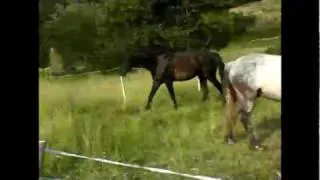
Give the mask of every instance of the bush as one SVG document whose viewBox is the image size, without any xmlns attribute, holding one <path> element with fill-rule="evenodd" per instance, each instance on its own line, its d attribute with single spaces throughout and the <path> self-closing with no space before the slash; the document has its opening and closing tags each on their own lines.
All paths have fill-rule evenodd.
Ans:
<svg viewBox="0 0 320 180">
<path fill-rule="evenodd" d="M 86 70 L 97 70 L 119 66 L 121 60 L 127 57 L 138 48 L 146 45 L 153 35 L 157 34 L 161 34 L 172 48 L 178 50 L 192 49 L 197 50 L 205 48 L 215 49 L 219 50 L 227 46 L 232 38 L 247 31 L 247 28 L 255 22 L 254 17 L 244 15 L 237 13 L 229 13 L 227 9 L 213 11 L 214 7 L 209 10 L 202 7 L 189 8 L 190 11 L 180 10 L 173 10 L 172 14 L 167 14 L 169 19 L 162 20 L 166 22 L 149 22 L 151 14 L 144 0 L 132 0 L 127 2 L 117 1 L 100 1 L 97 3 L 90 3 L 86 1 L 79 2 L 71 1 L 66 4 L 56 4 L 54 13 L 50 15 L 50 20 L 45 21 L 41 27 L 40 41 L 40 57 L 39 59 L 41 67 L 48 67 L 48 63 L 47 52 L 49 47 L 54 47 L 60 53 L 63 58 L 64 72 L 74 71 L 74 66 L 80 62 L 86 65 Z M 217 3 L 223 5 L 230 2 L 225 0 Z M 169 24 L 165 21 L 173 21 Z"/>
</svg>

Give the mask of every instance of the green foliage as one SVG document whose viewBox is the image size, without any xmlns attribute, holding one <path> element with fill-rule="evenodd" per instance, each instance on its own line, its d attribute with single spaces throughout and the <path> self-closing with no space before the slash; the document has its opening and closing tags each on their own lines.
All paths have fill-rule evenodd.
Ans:
<svg viewBox="0 0 320 180">
<path fill-rule="evenodd" d="M 230 13 L 226 11 L 222 11 L 218 12 L 212 12 L 202 13 L 201 15 L 201 19 L 203 23 L 202 27 L 206 27 L 207 31 L 205 36 L 210 37 L 211 41 L 209 45 L 211 48 L 216 49 L 220 49 L 226 47 L 227 45 L 233 37 L 238 36 L 245 32 L 246 32 L 247 28 L 254 24 L 255 20 L 254 17 L 248 16 L 248 17 L 241 14 L 231 13 Z M 199 31 L 197 32 L 204 32 L 200 25 Z M 202 38 L 196 37 L 194 38 L 196 39 L 200 39 Z"/>
<path fill-rule="evenodd" d="M 49 42 L 56 50 L 62 54 L 64 61 L 66 67 L 72 65 L 74 61 L 78 60 L 82 56 L 88 56 L 94 51 L 95 45 L 95 40 L 97 36 L 97 32 L 95 22 L 95 18 L 94 13 L 95 9 L 93 5 L 87 4 L 78 4 L 74 3 L 69 5 L 64 9 L 62 6 L 57 6 L 57 10 L 56 18 L 51 21 L 47 22 L 47 26 L 49 27 L 50 31 L 50 37 Z M 60 14 L 59 17 L 57 14 Z"/>
<path fill-rule="evenodd" d="M 39 30 L 39 40 L 40 44 L 39 51 L 39 67 L 44 68 L 49 66 L 49 47 L 50 49 L 48 42 L 48 36 L 45 35 L 44 32 L 45 31 L 43 27 L 40 27 Z"/>
<path fill-rule="evenodd" d="M 118 1 L 107 0 L 101 1 L 90 1 L 86 0 L 80 1 L 54 1 L 55 3 L 42 0 L 40 2 L 42 6 L 40 16 L 42 20 L 40 26 L 40 54 L 39 63 L 42 68 L 48 66 L 47 52 L 50 47 L 54 47 L 63 56 L 65 71 L 70 71 L 76 67 L 78 63 L 88 66 L 87 70 L 94 69 L 99 69 L 112 68 L 118 66 L 124 58 L 128 56 L 138 48 L 146 45 L 148 41 L 156 34 L 161 34 L 174 49 L 196 49 L 209 48 L 219 50 L 227 46 L 234 37 L 238 36 L 247 31 L 247 28 L 254 24 L 254 18 L 240 14 L 229 13 L 228 9 L 239 4 L 239 2 L 223 0 L 219 0 L 210 2 L 205 0 L 191 1 L 184 1 L 174 9 L 168 6 L 165 12 L 165 17 L 160 21 L 154 21 L 154 17 L 152 11 L 152 1 L 142 0 Z"/>
</svg>

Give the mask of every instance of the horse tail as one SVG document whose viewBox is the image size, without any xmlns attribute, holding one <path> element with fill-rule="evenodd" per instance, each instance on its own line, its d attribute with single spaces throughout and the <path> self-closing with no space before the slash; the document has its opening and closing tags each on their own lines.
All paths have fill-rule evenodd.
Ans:
<svg viewBox="0 0 320 180">
<path fill-rule="evenodd" d="M 219 62 L 218 66 L 220 78 L 221 83 L 223 81 L 224 75 L 225 64 L 222 60 L 222 58 Z"/>
<path fill-rule="evenodd" d="M 224 74 L 225 63 L 224 63 L 222 58 L 219 54 L 219 53 L 213 50 L 211 50 L 210 49 L 209 54 L 211 54 L 211 60 L 213 61 L 214 67 L 213 67 L 215 70 L 216 72 L 216 67 L 219 71 L 220 81 L 222 83 L 223 78 Z"/>
<path fill-rule="evenodd" d="M 225 123 L 226 129 L 226 135 L 225 136 L 227 141 L 230 137 L 230 135 L 232 135 L 233 128 L 235 124 L 236 120 L 237 110 L 237 102 L 236 104 L 237 99 L 237 95 L 235 90 L 229 77 L 229 70 L 227 69 L 223 70 L 224 76 L 222 80 L 222 84 L 224 97 L 224 102 L 226 119 Z"/>
<path fill-rule="evenodd" d="M 237 101 L 237 95 L 235 90 L 229 78 L 229 72 L 228 70 L 224 68 L 225 64 L 222 62 L 223 64 L 219 66 L 219 70 L 221 78 L 223 92 L 225 99 L 224 103 L 228 102 L 233 103 Z M 221 70 L 221 69 L 223 66 L 223 70 Z"/>
</svg>

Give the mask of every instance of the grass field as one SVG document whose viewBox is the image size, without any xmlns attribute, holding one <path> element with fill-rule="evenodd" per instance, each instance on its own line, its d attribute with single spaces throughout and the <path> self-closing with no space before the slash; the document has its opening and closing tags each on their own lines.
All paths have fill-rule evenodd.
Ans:
<svg viewBox="0 0 320 180">
<path fill-rule="evenodd" d="M 175 92 L 179 106 L 179 110 L 174 110 L 168 93 L 164 85 L 159 89 L 153 101 L 152 111 L 144 111 L 147 97 L 151 87 L 151 77 L 146 71 L 140 71 L 129 75 L 126 79 L 127 106 L 123 107 L 119 77 L 115 75 L 92 75 L 63 79 L 52 79 L 40 78 L 39 97 L 39 121 L 40 139 L 47 140 L 50 148 L 78 154 L 153 167 L 169 169 L 174 171 L 235 180 L 269 180 L 274 178 L 275 172 L 280 170 L 281 158 L 281 123 L 280 119 L 281 109 L 280 104 L 269 100 L 259 99 L 252 118 L 258 134 L 268 148 L 266 151 L 259 151 L 253 152 L 248 149 L 248 140 L 240 122 L 237 123 L 236 136 L 239 142 L 233 145 L 227 145 L 223 143 L 224 127 L 224 112 L 221 100 L 216 89 L 209 83 L 210 96 L 208 102 L 201 102 L 201 93 L 198 92 L 196 79 L 189 81 L 175 83 Z M 79 159 L 57 156 L 45 153 L 43 176 L 63 177 L 61 179 L 102 180 L 110 179 L 115 180 L 160 180 L 164 179 L 173 180 L 184 179 L 176 176 L 154 173 Z M 260 41 L 251 41 L 257 38 L 265 38 L 279 35 L 281 0 L 264 0 L 233 9 L 233 11 L 241 11 L 247 14 L 255 14 L 258 18 L 258 22 L 249 35 L 237 39 L 221 52 L 223 59 L 227 61 L 251 52 L 263 52 L 269 47 L 276 43 L 281 39 L 272 39 Z"/>
<path fill-rule="evenodd" d="M 216 89 L 209 83 L 210 97 L 207 102 L 201 102 L 201 94 L 197 91 L 197 80 L 174 83 L 178 103 L 180 108 L 176 111 L 173 107 L 167 91 L 163 85 L 154 98 L 152 110 L 146 112 L 144 108 L 151 85 L 151 78 L 147 72 L 141 72 L 129 74 L 126 80 L 127 98 L 127 107 L 123 108 L 120 83 L 118 76 L 106 75 L 108 76 L 94 75 L 69 79 L 50 79 L 40 78 L 39 96 L 40 138 L 48 141 L 48 146 L 54 149 L 86 155 L 147 166 L 170 169 L 175 171 L 238 180 L 251 180 L 256 179 L 263 180 L 273 179 L 276 170 L 280 169 L 281 150 L 280 103 L 278 103 L 263 99 L 259 100 L 253 116 L 253 122 L 259 134 L 268 150 L 261 152 L 253 152 L 248 149 L 247 137 L 239 121 L 236 131 L 239 142 L 234 145 L 227 145 L 223 143 L 223 135 L 224 113 L 222 104 Z M 98 180 L 113 179 L 181 179 L 180 177 L 153 173 L 67 157 L 61 157 L 45 153 L 44 175 L 57 176 L 66 179 Z M 261 52 L 278 40 L 262 41 L 257 41 L 253 43 L 232 44 L 222 52 L 223 59 L 229 60 L 249 52 Z"/>
</svg>

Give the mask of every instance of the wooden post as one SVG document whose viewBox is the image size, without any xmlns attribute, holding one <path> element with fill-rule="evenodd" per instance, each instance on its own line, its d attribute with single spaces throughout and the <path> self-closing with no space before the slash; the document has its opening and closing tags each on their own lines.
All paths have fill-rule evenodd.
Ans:
<svg viewBox="0 0 320 180">
<path fill-rule="evenodd" d="M 41 172 L 44 155 L 44 151 L 46 147 L 47 144 L 46 141 L 39 141 L 39 175 L 40 175 L 42 171 Z"/>
</svg>

